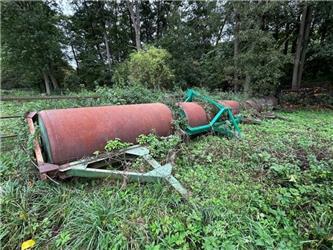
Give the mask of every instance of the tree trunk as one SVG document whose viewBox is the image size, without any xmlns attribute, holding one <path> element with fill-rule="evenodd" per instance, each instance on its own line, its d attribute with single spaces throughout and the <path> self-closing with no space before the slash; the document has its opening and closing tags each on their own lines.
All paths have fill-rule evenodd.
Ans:
<svg viewBox="0 0 333 250">
<path fill-rule="evenodd" d="M 45 86 L 46 94 L 49 95 L 50 95 L 51 91 L 50 93 L 50 84 L 48 76 L 46 71 L 43 71 L 44 82 Z"/>
<path fill-rule="evenodd" d="M 227 13 L 226 15 L 219 30 L 219 32 L 217 36 L 216 43 L 215 41 L 215 45 L 216 47 L 221 39 L 223 32 L 224 27 L 228 18 L 228 17 Z"/>
<path fill-rule="evenodd" d="M 304 39 L 302 49 L 300 62 L 298 74 L 297 78 L 298 80 L 298 88 L 300 88 L 301 81 L 302 81 L 303 70 L 305 61 L 307 46 L 309 39 L 311 25 L 312 19 L 312 11 L 313 9 L 311 5 L 306 8 L 308 8 L 305 22 L 305 26 Z"/>
<path fill-rule="evenodd" d="M 111 60 L 111 55 L 110 51 L 109 44 L 106 32 L 104 32 L 104 42 L 106 47 L 107 57 L 109 69 L 110 76 L 111 74 L 112 67 Z"/>
<path fill-rule="evenodd" d="M 284 55 L 287 55 L 288 51 L 289 43 L 289 30 L 290 24 L 289 21 L 286 25 L 286 35 L 287 37 L 284 44 L 284 49 L 283 51 Z"/>
<path fill-rule="evenodd" d="M 54 90 L 58 90 L 59 89 L 59 85 L 55 77 L 54 76 L 53 72 L 51 71 L 49 71 L 49 74 L 53 88 Z"/>
<path fill-rule="evenodd" d="M 161 16 L 161 2 L 159 1 L 156 2 L 157 8 L 157 14 L 156 29 L 156 38 L 160 38 L 161 36 L 161 23 L 160 25 L 161 20 L 159 19 L 161 19 L 160 14 Z"/>
<path fill-rule="evenodd" d="M 75 61 L 77 66 L 76 68 L 77 74 L 79 73 L 79 69 L 80 67 L 78 59 L 73 45 L 71 43 L 71 48 L 73 55 Z"/>
<path fill-rule="evenodd" d="M 140 22 L 139 4 L 138 0 L 132 0 L 134 1 L 134 5 L 132 1 L 128 0 L 127 0 L 128 10 L 129 8 L 130 15 L 134 29 L 135 33 L 135 39 L 136 49 L 139 51 L 141 48 L 141 43 Z"/>
<path fill-rule="evenodd" d="M 292 82 L 292 90 L 297 90 L 300 88 L 300 84 L 302 72 L 299 70 L 302 70 L 301 62 L 301 58 L 303 54 L 306 46 L 305 41 L 307 31 L 308 27 L 306 26 L 310 26 L 311 22 L 311 18 L 307 16 L 311 16 L 312 15 L 310 7 L 305 2 L 302 13 L 299 32 L 297 40 L 296 49 L 294 60 L 294 64 Z M 310 23 L 307 23 L 307 19 L 308 19 L 310 18 Z M 305 53 L 304 56 L 305 58 Z"/>
<path fill-rule="evenodd" d="M 135 38 L 136 36 L 136 46 L 137 50 L 140 50 L 141 48 L 141 39 L 140 35 L 141 37 L 140 24 L 140 20 L 139 5 L 138 0 L 135 1 L 136 8 L 135 6 L 136 14 L 135 12 L 136 16 L 136 27 L 135 32 L 136 34 Z"/>
<path fill-rule="evenodd" d="M 239 39 L 240 21 L 240 17 L 239 13 L 236 8 L 234 13 L 235 17 L 234 37 L 234 90 L 237 91 L 238 91 L 239 87 L 238 70 L 237 66 L 238 68 L 237 60 L 239 53 Z"/>
<path fill-rule="evenodd" d="M 250 96 L 251 96 L 252 92 L 251 94 L 251 87 L 250 85 L 251 81 L 251 77 L 249 73 L 247 71 L 245 75 L 244 89 L 244 91 L 243 89 L 245 95 Z"/>
</svg>

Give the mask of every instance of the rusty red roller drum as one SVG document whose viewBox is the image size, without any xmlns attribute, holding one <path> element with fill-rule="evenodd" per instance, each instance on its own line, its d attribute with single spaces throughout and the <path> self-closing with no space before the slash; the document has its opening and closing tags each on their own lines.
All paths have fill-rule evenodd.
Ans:
<svg viewBox="0 0 333 250">
<path fill-rule="evenodd" d="M 172 112 L 166 105 L 159 103 L 154 103 L 150 104 L 142 104 L 78 108 L 47 110 L 39 112 L 38 120 L 41 132 L 42 144 L 47 156 L 48 162 L 56 164 L 62 164 L 91 155 L 94 152 L 103 150 L 108 140 L 118 138 L 126 142 L 135 143 L 138 136 L 142 134 L 156 133 L 159 136 L 169 136 L 172 132 Z"/>
<path fill-rule="evenodd" d="M 209 123 L 208 118 L 206 112 L 203 107 L 199 104 L 194 102 L 180 102 L 176 104 L 183 110 L 189 126 L 194 127 L 204 125 Z"/>
<path fill-rule="evenodd" d="M 230 100 L 220 100 L 217 102 L 223 105 L 223 106 L 228 107 L 232 110 L 233 115 L 239 114 L 240 110 L 240 103 L 236 101 Z"/>
</svg>

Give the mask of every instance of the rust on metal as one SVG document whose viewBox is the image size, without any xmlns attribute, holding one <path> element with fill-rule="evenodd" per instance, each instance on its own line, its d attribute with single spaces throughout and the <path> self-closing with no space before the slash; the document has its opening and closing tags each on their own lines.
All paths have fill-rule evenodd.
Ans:
<svg viewBox="0 0 333 250">
<path fill-rule="evenodd" d="M 218 103 L 219 103 L 226 107 L 230 108 L 233 114 L 234 115 L 239 114 L 240 110 L 240 103 L 236 101 L 230 100 L 219 100 Z"/>
<path fill-rule="evenodd" d="M 125 142 L 135 143 L 138 136 L 142 134 L 156 133 L 159 136 L 169 136 L 172 132 L 172 112 L 167 106 L 161 103 L 154 103 L 150 104 L 142 104 L 94 107 L 47 110 L 39 112 L 39 125 L 41 129 L 41 135 L 44 147 L 48 156 L 48 162 L 55 164 L 61 164 L 85 157 L 90 155 L 97 150 L 102 151 L 108 140 L 118 138 Z"/>
<path fill-rule="evenodd" d="M 54 171 L 58 171 L 59 169 L 59 165 L 52 164 L 48 163 L 43 163 L 38 166 L 39 170 L 39 171 L 41 174 L 50 172 Z"/>
<path fill-rule="evenodd" d="M 202 125 L 208 124 L 209 121 L 208 120 L 207 114 L 204 108 L 199 104 L 195 102 L 181 102 L 177 103 L 177 105 L 182 108 L 186 118 L 189 125 L 189 126 L 194 127 Z"/>
<path fill-rule="evenodd" d="M 40 146 L 37 138 L 35 138 L 34 141 L 34 147 L 35 155 L 37 162 L 38 166 L 39 165 L 45 162 L 44 161 L 42 154 L 41 148 Z M 25 115 L 27 123 L 29 128 L 30 134 L 34 135 L 35 133 L 34 121 L 33 120 L 37 113 L 35 112 L 30 112 Z"/>
</svg>

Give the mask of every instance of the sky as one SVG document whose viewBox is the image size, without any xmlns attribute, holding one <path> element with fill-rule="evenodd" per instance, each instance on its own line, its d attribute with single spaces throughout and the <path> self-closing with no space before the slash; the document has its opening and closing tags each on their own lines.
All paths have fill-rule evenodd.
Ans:
<svg viewBox="0 0 333 250">
<path fill-rule="evenodd" d="M 62 10 L 62 12 L 66 15 L 70 15 L 74 13 L 72 12 L 74 12 L 72 7 L 70 3 L 72 2 L 69 0 L 56 0 L 56 1 L 59 5 L 59 6 Z"/>
</svg>

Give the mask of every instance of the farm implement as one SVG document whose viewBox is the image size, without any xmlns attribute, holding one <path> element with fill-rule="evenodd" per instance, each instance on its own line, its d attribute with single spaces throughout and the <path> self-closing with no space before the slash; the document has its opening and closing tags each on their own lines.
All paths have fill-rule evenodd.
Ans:
<svg viewBox="0 0 333 250">
<path fill-rule="evenodd" d="M 189 88 L 186 93 L 185 98 L 185 102 L 178 104 L 183 109 L 183 113 L 187 119 L 188 123 L 185 130 L 188 135 L 194 135 L 204 133 L 211 131 L 231 137 L 232 136 L 240 137 L 240 130 L 238 126 L 239 120 L 240 122 L 240 117 L 235 117 L 232 111 L 232 107 L 226 105 L 226 102 L 220 101 L 216 101 L 207 96 L 202 95 L 199 93 Z M 211 115 L 212 112 L 205 112 L 204 105 L 192 102 L 195 100 L 198 100 L 207 104 L 216 109 L 215 114 Z M 213 118 L 209 119 L 210 115 Z M 229 104 L 231 103 L 229 100 Z"/>
<path fill-rule="evenodd" d="M 188 192 L 172 174 L 172 163 L 162 165 L 152 157 L 146 147 L 139 145 L 135 145 L 124 149 L 111 152 L 104 152 L 104 147 L 108 141 L 118 139 L 124 142 L 135 144 L 137 139 L 141 135 L 147 135 L 153 133 L 161 137 L 166 137 L 175 132 L 173 124 L 175 119 L 171 109 L 163 103 L 150 103 L 148 104 L 140 104 L 109 106 L 75 108 L 48 110 L 26 113 L 26 119 L 30 132 L 34 137 L 34 152 L 39 172 L 42 179 L 58 177 L 62 179 L 75 176 L 93 178 L 108 177 L 116 179 L 124 179 L 137 182 L 152 182 L 165 181 L 173 187 L 184 197 L 188 197 Z M 241 120 L 239 113 L 240 103 L 233 101 L 216 101 L 189 88 L 185 95 L 184 101 L 176 104 L 180 109 L 178 116 L 186 120 L 183 130 L 189 137 L 203 133 L 212 132 L 230 137 L 235 136 L 240 138 L 241 132 L 238 125 Z M 144 172 L 129 171 L 123 167 L 136 158 L 141 158 L 152 170 Z M 93 155 L 97 151 L 101 151 L 101 154 Z M 38 126 L 38 133 L 35 131 Z"/>
</svg>

